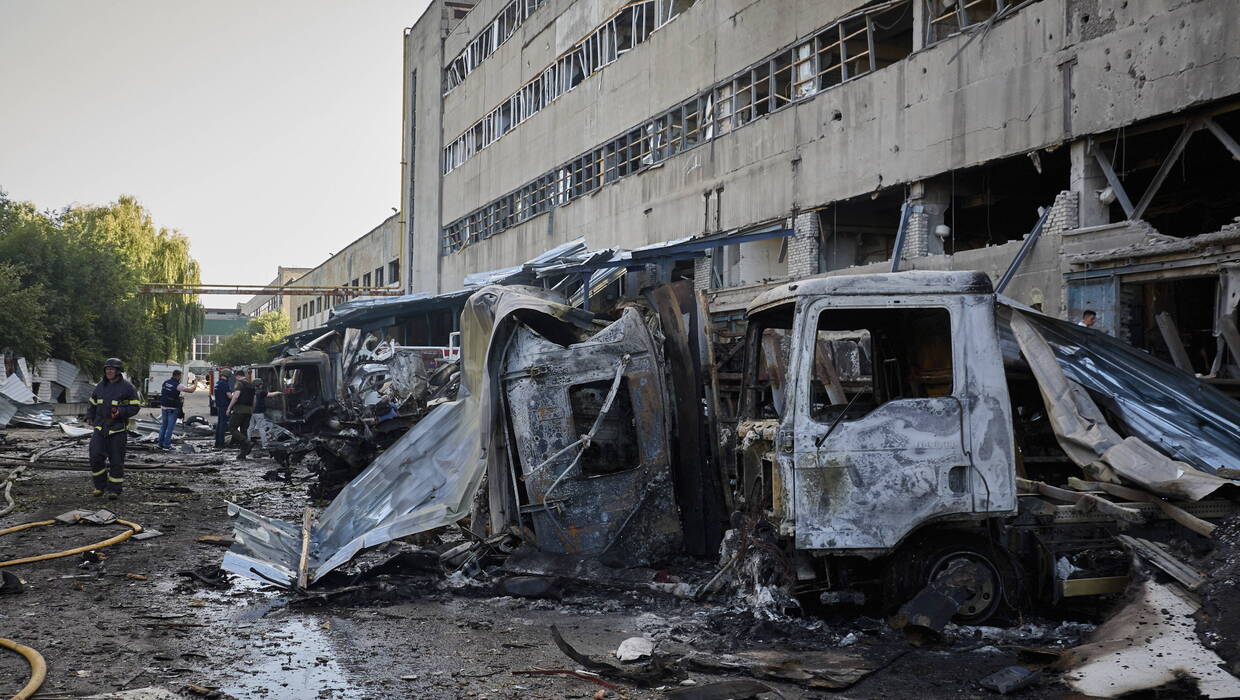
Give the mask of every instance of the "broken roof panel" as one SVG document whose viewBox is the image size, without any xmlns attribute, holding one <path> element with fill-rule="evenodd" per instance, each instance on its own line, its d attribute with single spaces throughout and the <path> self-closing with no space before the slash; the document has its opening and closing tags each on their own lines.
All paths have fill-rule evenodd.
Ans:
<svg viewBox="0 0 1240 700">
<path fill-rule="evenodd" d="M 1097 402 L 1109 412 L 1127 435 L 1138 436 L 1168 456 L 1211 474 L 1222 468 L 1240 469 L 1240 403 L 1189 374 L 1104 333 L 1041 314 L 1001 296 L 1001 304 L 1024 312 L 1024 316 L 1048 343 L 1066 377 L 1086 388 Z M 999 328 L 1008 349 L 1012 338 L 1009 312 L 1001 314 Z"/>
<path fill-rule="evenodd" d="M 11 374 L 2 382 L 0 382 L 0 393 L 12 399 L 18 403 L 28 404 L 37 402 L 37 398 L 17 374 Z"/>
</svg>

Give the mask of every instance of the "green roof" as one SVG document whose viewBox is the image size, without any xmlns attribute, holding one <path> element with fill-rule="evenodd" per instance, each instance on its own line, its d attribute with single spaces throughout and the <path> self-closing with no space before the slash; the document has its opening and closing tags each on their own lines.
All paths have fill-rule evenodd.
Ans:
<svg viewBox="0 0 1240 700">
<path fill-rule="evenodd" d="M 200 335 L 229 335 L 238 331 L 246 327 L 248 320 L 244 318 L 238 319 L 209 319 L 204 320 Z"/>
</svg>

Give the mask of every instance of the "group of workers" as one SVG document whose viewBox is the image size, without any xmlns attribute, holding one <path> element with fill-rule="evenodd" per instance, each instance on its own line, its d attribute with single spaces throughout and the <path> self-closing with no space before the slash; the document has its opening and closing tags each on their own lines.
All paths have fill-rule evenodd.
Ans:
<svg viewBox="0 0 1240 700">
<path fill-rule="evenodd" d="M 104 364 L 104 378 L 95 387 L 88 401 L 85 423 L 93 428 L 88 450 L 94 496 L 106 496 L 112 500 L 120 498 L 123 490 L 128 423 L 144 405 L 135 388 L 123 375 L 123 362 L 117 358 L 108 358 Z M 261 380 L 250 380 L 245 373 L 223 369 L 214 388 L 214 397 L 218 415 L 214 446 L 224 448 L 226 435 L 232 434 L 232 444 L 240 448 L 238 459 L 245 460 L 253 449 L 247 433 L 254 414 L 263 414 L 268 393 L 264 391 Z M 194 384 L 184 382 L 182 370 L 177 370 L 162 384 L 159 402 L 161 413 L 159 446 L 169 450 L 177 418 L 183 418 L 183 394 L 197 391 Z"/>
<path fill-rule="evenodd" d="M 241 448 L 237 458 L 245 461 L 252 449 L 248 434 L 251 421 L 254 415 L 265 412 L 265 403 L 268 393 L 264 389 L 262 379 L 251 380 L 244 372 L 234 373 L 227 369 L 222 369 L 214 389 L 214 400 L 218 415 L 215 436 L 215 447 L 224 448 L 227 435 L 232 435 L 232 445 Z"/>
</svg>

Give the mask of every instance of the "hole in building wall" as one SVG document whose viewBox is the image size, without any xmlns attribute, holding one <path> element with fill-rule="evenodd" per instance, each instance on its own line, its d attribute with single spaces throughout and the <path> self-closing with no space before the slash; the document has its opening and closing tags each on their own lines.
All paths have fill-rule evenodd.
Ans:
<svg viewBox="0 0 1240 700">
<path fill-rule="evenodd" d="M 1221 143 L 1208 130 L 1200 130 L 1191 137 L 1142 217 L 1163 234 L 1181 237 L 1216 231 L 1240 214 L 1240 191 L 1234 184 L 1240 176 L 1240 166 Z M 1175 125 L 1153 132 L 1121 137 L 1098 144 L 1109 157 L 1132 203 L 1137 205 L 1182 131 L 1183 126 Z M 1240 111 L 1213 117 L 1216 123 L 1235 138 L 1240 138 Z M 1127 217 L 1117 201 L 1111 205 L 1111 220 L 1120 222 Z"/>
<path fill-rule="evenodd" d="M 1163 360 L 1169 364 L 1173 364 L 1172 356 L 1157 323 L 1158 313 L 1168 313 L 1175 323 L 1179 338 L 1196 373 L 1209 373 L 1220 348 L 1213 332 L 1216 298 L 1219 280 L 1216 276 L 1185 278 L 1163 281 L 1121 284 L 1121 299 L 1122 329 L 1127 341 Z"/>
<path fill-rule="evenodd" d="M 904 197 L 903 186 L 883 189 L 874 197 L 867 195 L 840 202 L 818 212 L 821 235 L 819 250 L 819 269 L 825 271 L 879 262 L 890 259 L 900 219 L 900 212 Z"/>
<path fill-rule="evenodd" d="M 940 190 L 947 188 L 950 205 L 944 211 L 943 222 L 952 229 L 950 237 L 943 242 L 947 253 L 995 245 L 1022 238 L 1032 230 L 1039 217 L 1038 208 L 1051 206 L 1058 193 L 1069 188 L 1070 158 L 1066 147 L 1054 150 L 1038 152 L 1041 173 L 1028 156 L 1017 156 L 996 161 L 973 168 L 955 171 L 954 176 L 941 176 L 932 182 Z"/>
</svg>

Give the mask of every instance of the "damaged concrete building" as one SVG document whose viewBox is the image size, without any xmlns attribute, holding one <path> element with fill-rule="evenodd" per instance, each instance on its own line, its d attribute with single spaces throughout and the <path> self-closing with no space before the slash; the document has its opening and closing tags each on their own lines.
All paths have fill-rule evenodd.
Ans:
<svg viewBox="0 0 1240 700">
<path fill-rule="evenodd" d="M 895 249 L 904 269 L 983 270 L 996 283 L 1019 253 L 1023 263 L 1003 286 L 1005 294 L 1050 314 L 1075 320 L 1086 307 L 1099 312 L 1099 327 L 1228 385 L 1223 300 L 1235 294 L 1226 266 L 1235 259 L 1236 176 L 1240 125 L 1240 7 L 1225 0 L 979 0 L 973 3 L 944 0 L 773 0 L 753 4 L 718 0 L 484 0 L 460 18 L 460 8 L 436 1 L 406 34 L 402 222 L 410 245 L 409 291 L 435 293 L 459 289 L 467 273 L 514 266 L 564 242 L 583 237 L 589 248 L 635 248 L 705 234 L 744 233 L 776 222 L 770 235 L 727 241 L 664 272 L 710 291 L 717 320 L 725 321 L 771 281 L 885 269 Z"/>
</svg>

